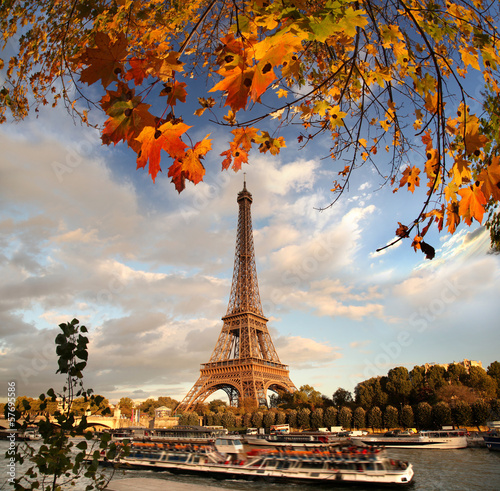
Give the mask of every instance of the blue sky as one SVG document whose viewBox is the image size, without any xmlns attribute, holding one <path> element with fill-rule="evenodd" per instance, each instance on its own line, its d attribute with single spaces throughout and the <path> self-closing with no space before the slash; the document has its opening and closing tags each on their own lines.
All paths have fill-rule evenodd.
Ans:
<svg viewBox="0 0 500 491">
<path fill-rule="evenodd" d="M 238 210 L 236 197 L 243 185 L 243 173 L 220 172 L 220 153 L 228 147 L 228 134 L 221 127 L 200 128 L 191 137 L 201 139 L 210 131 L 214 150 L 205 162 L 205 181 L 178 194 L 167 175 L 168 160 L 164 159 L 163 170 L 154 184 L 145 170 L 136 171 L 134 155 L 122 146 L 102 147 L 97 130 L 75 125 L 63 108 L 43 111 L 19 124 L 0 125 L 0 371 L 2 380 L 16 380 L 18 395 L 37 396 L 50 387 L 62 387 L 64 380 L 58 376 L 54 342 L 58 324 L 76 317 L 90 329 L 90 356 L 84 383 L 112 401 L 128 396 L 138 401 L 150 397 L 169 396 L 181 401 L 198 377 L 200 364 L 208 361 L 218 338 L 230 294 Z M 259 287 L 265 315 L 280 359 L 290 367 L 290 377 L 297 387 L 307 383 L 329 397 L 340 387 L 352 391 L 357 383 L 376 375 L 385 375 L 391 367 L 460 361 L 465 358 L 482 361 L 484 368 L 499 358 L 500 335 L 498 329 L 500 277 L 500 256 L 489 254 L 489 234 L 481 227 L 461 228 L 452 236 L 430 232 L 426 240 L 436 248 L 436 258 L 430 262 L 404 242 L 377 254 L 375 250 L 393 240 L 398 221 L 408 223 L 420 212 L 421 200 L 403 190 L 394 195 L 370 166 L 363 167 L 354 177 L 349 191 L 335 206 L 321 213 L 315 209 L 331 202 L 331 184 L 345 163 L 323 159 L 329 142 L 320 140 L 300 151 L 293 138 L 288 138 L 287 147 L 277 158 L 252 151 L 245 170 L 248 190 L 253 194 L 252 214 Z M 226 400 L 224 392 L 214 396 Z"/>
</svg>

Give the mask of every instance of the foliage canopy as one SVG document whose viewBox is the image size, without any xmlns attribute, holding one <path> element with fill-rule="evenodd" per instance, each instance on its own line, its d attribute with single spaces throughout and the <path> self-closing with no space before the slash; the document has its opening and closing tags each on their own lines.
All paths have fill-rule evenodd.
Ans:
<svg viewBox="0 0 500 491">
<path fill-rule="evenodd" d="M 496 97 L 500 92 L 497 78 L 499 61 L 498 2 L 483 0 L 281 0 L 186 0 L 182 2 L 163 0 L 89 0 L 3 1 L 0 13 L 0 28 L 8 58 L 0 63 L 6 74 L 0 93 L 0 120 L 24 118 L 30 109 L 62 100 L 84 123 L 91 124 L 89 109 L 103 110 L 107 119 L 100 128 L 103 145 L 126 143 L 137 155 L 137 168 L 148 167 L 153 181 L 161 169 L 162 151 L 167 153 L 168 175 L 180 193 L 188 180 L 196 184 L 204 178 L 203 158 L 213 149 L 209 135 L 197 142 L 189 136 L 209 121 L 227 127 L 231 140 L 221 156 L 222 168 L 239 170 L 252 150 L 277 155 L 285 146 L 284 129 L 296 129 L 296 138 L 303 147 L 322 134 L 330 139 L 328 155 L 338 175 L 332 186 L 332 204 L 342 195 L 355 171 L 370 165 L 385 183 L 414 192 L 420 185 L 428 187 L 420 213 L 407 225 L 398 223 L 397 240 L 413 236 L 412 246 L 432 258 L 435 250 L 422 240 L 432 224 L 453 234 L 460 223 L 481 222 L 488 202 L 491 210 L 500 198 L 500 158 L 488 118 L 482 118 L 482 105 L 473 97 L 478 85 Z"/>
</svg>

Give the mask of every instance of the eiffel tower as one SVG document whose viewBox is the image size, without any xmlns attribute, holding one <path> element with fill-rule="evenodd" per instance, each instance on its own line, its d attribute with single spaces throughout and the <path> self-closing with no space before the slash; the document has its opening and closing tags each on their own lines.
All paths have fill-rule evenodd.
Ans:
<svg viewBox="0 0 500 491">
<path fill-rule="evenodd" d="M 252 401 L 258 405 L 267 405 L 267 389 L 275 392 L 279 389 L 292 393 L 296 388 L 290 379 L 288 367 L 281 363 L 267 328 L 268 319 L 263 314 L 258 287 L 250 207 L 253 200 L 251 194 L 246 188 L 246 181 L 244 181 L 243 190 L 238 193 L 237 201 L 239 206 L 238 225 L 234 267 L 231 292 L 226 316 L 222 317 L 223 326 L 216 345 L 209 362 L 201 365 L 200 377 L 176 409 L 178 411 L 191 411 L 197 403 L 202 403 L 214 392 L 222 389 L 228 395 L 230 406 L 241 406 L 243 401 Z"/>
</svg>

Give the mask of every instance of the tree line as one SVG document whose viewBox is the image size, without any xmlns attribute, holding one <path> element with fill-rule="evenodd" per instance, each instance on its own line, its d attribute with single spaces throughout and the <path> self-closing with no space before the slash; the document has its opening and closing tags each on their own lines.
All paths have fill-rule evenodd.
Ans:
<svg viewBox="0 0 500 491">
<path fill-rule="evenodd" d="M 252 427 L 269 429 L 271 425 L 288 423 L 293 428 L 301 430 L 335 426 L 347 428 L 371 428 L 375 430 L 398 427 L 416 427 L 420 429 L 431 429 L 453 424 L 457 426 L 484 426 L 488 420 L 500 419 L 500 362 L 494 361 L 486 370 L 478 366 L 465 367 L 461 364 L 416 366 L 410 371 L 404 367 L 396 367 L 389 370 L 386 376 L 373 377 L 357 384 L 353 393 L 339 387 L 331 398 L 322 394 L 309 385 L 304 385 L 292 393 L 280 392 L 270 397 L 269 407 L 244 404 L 237 408 L 229 407 L 226 402 L 219 399 L 197 404 L 193 411 L 177 415 L 181 424 L 191 424 L 220 425 L 232 430 Z M 172 416 L 179 402 L 171 397 L 150 398 L 136 405 L 129 396 L 119 400 L 121 415 L 130 419 L 133 410 L 139 410 L 143 417 L 154 417 L 156 409 L 163 406 L 172 409 Z M 86 407 L 76 401 L 75 410 L 82 412 L 90 409 L 93 414 L 99 414 L 108 403 L 106 398 L 100 407 Z M 36 409 L 36 400 L 29 398 L 18 398 L 18 405 L 23 405 L 22 399 L 28 399 L 32 408 Z M 49 406 L 47 412 L 57 408 Z"/>
</svg>

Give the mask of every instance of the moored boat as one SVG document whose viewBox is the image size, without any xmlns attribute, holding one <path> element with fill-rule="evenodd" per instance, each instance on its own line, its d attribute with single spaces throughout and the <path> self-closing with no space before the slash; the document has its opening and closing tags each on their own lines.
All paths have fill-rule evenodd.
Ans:
<svg viewBox="0 0 500 491">
<path fill-rule="evenodd" d="M 383 435 L 351 437 L 351 441 L 355 444 L 360 445 L 376 445 L 391 448 L 422 448 L 445 449 L 458 449 L 467 447 L 467 432 L 464 430 L 442 430 L 430 431 L 425 430 L 415 434 L 408 432 L 389 431 Z"/>
<path fill-rule="evenodd" d="M 487 435 L 483 437 L 487 448 L 490 450 L 495 451 L 500 451 L 500 432 L 496 430 L 489 431 Z"/>
<path fill-rule="evenodd" d="M 283 449 L 266 450 L 258 448 L 245 453 L 241 439 L 226 437 L 217 439 L 214 445 L 177 445 L 157 443 L 137 443 L 132 445 L 129 455 L 117 458 L 110 462 L 101 462 L 111 464 L 120 463 L 123 468 L 164 470 L 174 473 L 194 473 L 229 479 L 263 479 L 267 481 L 349 484 L 403 485 L 411 482 L 414 474 L 412 465 L 406 462 L 385 457 L 379 449 L 358 449 L 354 447 L 325 446 L 305 451 L 290 451 Z"/>
</svg>

